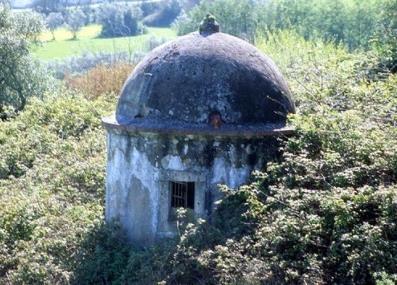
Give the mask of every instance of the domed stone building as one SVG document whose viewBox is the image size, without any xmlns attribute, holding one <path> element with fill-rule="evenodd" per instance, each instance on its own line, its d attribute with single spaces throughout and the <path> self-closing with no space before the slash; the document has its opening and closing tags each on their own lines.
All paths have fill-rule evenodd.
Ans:
<svg viewBox="0 0 397 285">
<path fill-rule="evenodd" d="M 277 137 L 291 134 L 292 130 L 286 126 L 286 116 L 296 110 L 285 80 L 273 61 L 247 42 L 227 34 L 221 33 L 215 21 L 209 17 L 200 27 L 200 31 L 183 36 L 157 48 L 147 55 L 134 70 L 122 89 L 115 115 L 102 119 L 108 134 L 108 148 L 106 198 L 106 221 L 117 219 L 132 242 L 141 245 L 150 245 L 159 238 L 172 236 L 176 233 L 175 211 L 179 206 L 191 209 L 197 217 L 208 218 L 214 209 L 214 203 L 222 197 L 217 185 L 224 184 L 234 189 L 247 182 L 252 171 L 263 167 L 268 161 L 277 157 Z"/>
</svg>

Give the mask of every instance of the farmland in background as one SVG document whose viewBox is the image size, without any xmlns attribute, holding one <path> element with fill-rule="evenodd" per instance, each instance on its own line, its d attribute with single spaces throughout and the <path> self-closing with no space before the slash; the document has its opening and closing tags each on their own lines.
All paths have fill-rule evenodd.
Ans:
<svg viewBox="0 0 397 285">
<path fill-rule="evenodd" d="M 171 39 L 176 37 L 176 32 L 169 28 L 147 28 L 147 34 L 129 37 L 111 38 L 100 38 L 98 37 L 101 31 L 101 25 L 90 25 L 82 28 L 78 33 L 77 40 L 72 40 L 72 33 L 65 28 L 60 28 L 55 31 L 55 40 L 51 41 L 52 37 L 51 33 L 45 32 L 40 36 L 41 44 L 33 49 L 33 53 L 37 58 L 45 60 L 58 59 L 79 55 L 89 52 L 93 53 L 98 52 L 127 52 L 131 53 L 138 52 L 142 52 L 147 50 L 147 41 L 152 37 L 167 39 Z"/>
</svg>

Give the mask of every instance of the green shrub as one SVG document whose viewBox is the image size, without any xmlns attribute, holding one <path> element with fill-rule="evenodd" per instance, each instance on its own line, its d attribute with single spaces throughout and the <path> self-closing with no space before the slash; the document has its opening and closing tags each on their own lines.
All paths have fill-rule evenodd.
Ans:
<svg viewBox="0 0 397 285">
<path fill-rule="evenodd" d="M 78 261 L 75 256 L 91 231 L 102 226 L 105 168 L 105 136 L 100 125 L 100 117 L 109 112 L 114 104 L 114 96 L 110 97 L 111 103 L 103 96 L 93 101 L 89 101 L 82 96 L 64 91 L 64 95 L 42 100 L 32 100 L 19 116 L 9 121 L 0 123 L 0 147 L 2 151 L 0 162 L 0 283 L 9 282 L 16 284 L 69 283 L 73 275 Z"/>
<path fill-rule="evenodd" d="M 268 36 L 267 40 L 261 40 L 258 45 L 275 60 L 289 78 L 289 82 L 299 105 L 299 113 L 290 118 L 297 128 L 298 136 L 290 140 L 285 147 L 285 161 L 273 170 L 279 178 L 281 172 L 286 175 L 282 178 L 289 181 L 291 187 L 312 187 L 321 189 L 325 187 L 360 187 L 366 185 L 379 185 L 395 181 L 397 174 L 396 170 L 397 153 L 393 145 L 397 138 L 395 127 L 397 98 L 394 91 L 397 83 L 396 75 L 379 73 L 381 80 L 372 74 L 373 67 L 378 65 L 379 59 L 370 54 L 349 54 L 343 48 L 333 49 L 331 45 L 326 45 L 319 43 L 309 43 L 288 31 Z"/>
<path fill-rule="evenodd" d="M 18 119 L 0 124 L 0 145 L 2 150 L 2 154 L 0 158 L 0 180 L 11 176 L 18 177 L 24 174 L 30 168 L 34 165 L 34 161 L 43 154 L 47 154 L 53 152 L 54 143 L 58 141 L 62 141 L 71 137 L 77 139 L 82 136 L 87 132 L 97 129 L 100 125 L 100 111 L 103 107 L 105 103 L 93 103 L 81 97 L 73 97 L 73 95 L 68 95 L 60 99 L 48 99 L 44 102 L 40 100 L 33 100 L 26 110 L 22 113 Z"/>
</svg>

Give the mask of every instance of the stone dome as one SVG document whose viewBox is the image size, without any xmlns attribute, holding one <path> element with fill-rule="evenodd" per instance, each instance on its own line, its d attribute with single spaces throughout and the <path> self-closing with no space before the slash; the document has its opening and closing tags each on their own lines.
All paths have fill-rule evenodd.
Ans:
<svg viewBox="0 0 397 285">
<path fill-rule="evenodd" d="M 142 121 L 178 122 L 186 125 L 207 124 L 210 114 L 216 113 L 220 115 L 223 124 L 228 126 L 239 125 L 272 124 L 285 125 L 287 114 L 295 111 L 295 106 L 286 82 L 274 62 L 252 45 L 236 37 L 216 31 L 210 32 L 199 31 L 178 38 L 153 50 L 138 64 L 122 89 L 116 112 L 116 120 L 118 124 L 128 125 L 138 121 Z"/>
</svg>

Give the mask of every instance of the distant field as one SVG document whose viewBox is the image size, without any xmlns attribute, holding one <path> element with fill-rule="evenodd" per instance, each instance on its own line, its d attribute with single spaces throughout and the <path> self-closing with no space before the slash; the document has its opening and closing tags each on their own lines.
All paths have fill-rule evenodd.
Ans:
<svg viewBox="0 0 397 285">
<path fill-rule="evenodd" d="M 45 60 L 62 58 L 81 54 L 85 52 L 114 52 L 127 51 L 131 52 L 142 51 L 146 49 L 146 44 L 148 39 L 153 36 L 157 37 L 168 38 L 170 39 L 176 37 L 176 33 L 172 30 L 168 28 L 148 28 L 148 33 L 144 35 L 129 37 L 102 39 L 104 38 L 98 38 L 101 30 L 101 25 L 91 25 L 82 28 L 77 37 L 77 40 L 72 40 L 72 34 L 64 28 L 61 28 L 55 31 L 55 41 L 52 41 L 52 36 L 50 32 L 45 32 L 39 37 L 42 43 L 41 46 L 33 48 L 33 53 L 39 58 Z"/>
</svg>

